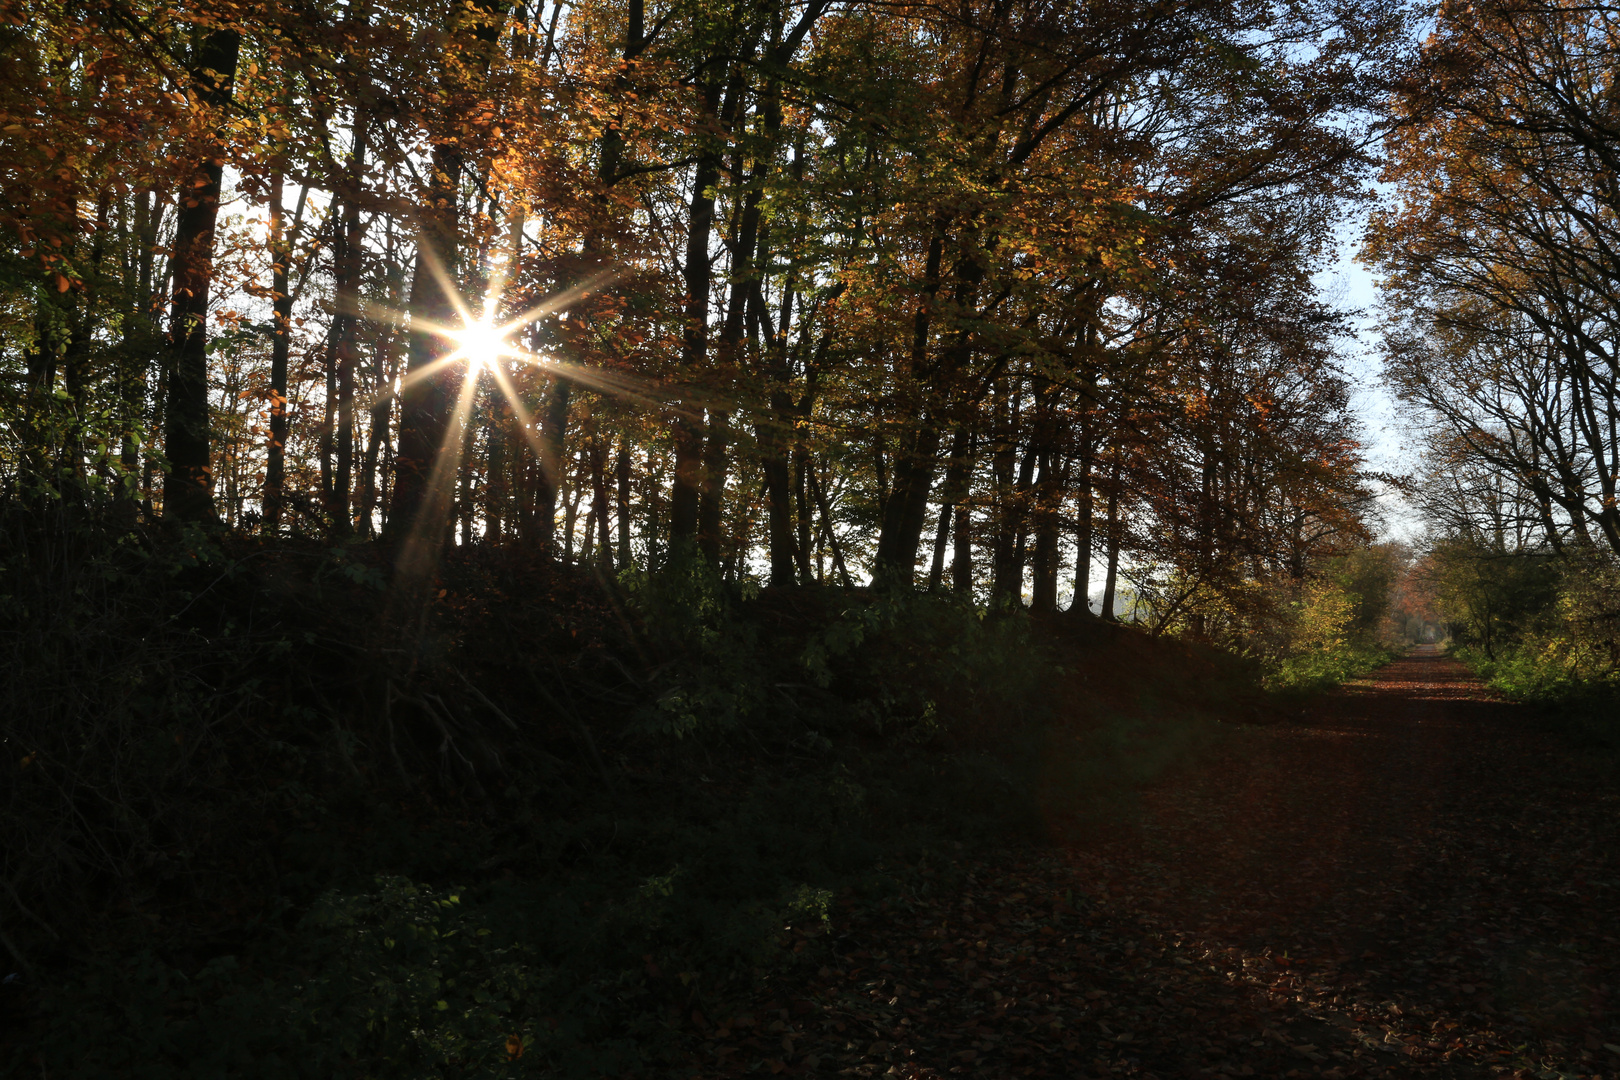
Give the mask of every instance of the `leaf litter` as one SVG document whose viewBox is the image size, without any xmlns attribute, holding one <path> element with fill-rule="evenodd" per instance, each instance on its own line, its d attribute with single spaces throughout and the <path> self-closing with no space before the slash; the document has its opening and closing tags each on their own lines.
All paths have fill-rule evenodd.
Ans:
<svg viewBox="0 0 1620 1080">
<path fill-rule="evenodd" d="M 1491 697 L 1460 664 L 1421 650 L 1315 706 L 1292 723 L 1246 729 L 1191 768 L 1145 791 L 1136 821 L 1072 846 L 982 856 L 947 868 L 915 868 L 903 893 L 878 902 L 842 897 L 819 969 L 781 974 L 721 1008 L 683 1018 L 690 1064 L 678 1074 L 697 1077 L 757 1075 L 1047 1077 L 1620 1077 L 1620 1024 L 1611 999 L 1620 980 L 1620 798 L 1609 758 L 1580 752 Z"/>
</svg>

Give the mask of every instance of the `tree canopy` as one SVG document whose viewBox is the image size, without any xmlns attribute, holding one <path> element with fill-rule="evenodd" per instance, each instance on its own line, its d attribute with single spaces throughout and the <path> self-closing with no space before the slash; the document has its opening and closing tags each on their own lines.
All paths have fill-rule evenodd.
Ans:
<svg viewBox="0 0 1620 1080">
<path fill-rule="evenodd" d="M 1395 4 L 1232 0 L 993 0 L 981 3 L 608 3 L 88 4 L 5 0 L 0 48 L 13 75 L 0 90 L 0 364 L 4 389 L 0 481 L 20 496 L 108 502 L 136 519 L 218 522 L 241 531 L 383 538 L 403 571 L 428 572 L 443 544 L 516 544 L 606 569 L 661 565 L 687 551 L 733 576 L 780 585 L 878 580 L 1026 600 L 1041 610 L 1091 596 L 1096 562 L 1111 616 L 1122 566 L 1165 619 L 1263 580 L 1299 578 L 1313 559 L 1364 539 L 1367 487 L 1336 343 L 1346 318 L 1313 288 L 1373 165 L 1378 106 L 1405 49 L 1406 14 Z"/>
</svg>

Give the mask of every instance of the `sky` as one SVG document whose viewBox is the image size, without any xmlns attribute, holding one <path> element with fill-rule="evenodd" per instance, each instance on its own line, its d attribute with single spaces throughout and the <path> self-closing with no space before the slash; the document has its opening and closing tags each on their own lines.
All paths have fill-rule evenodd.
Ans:
<svg viewBox="0 0 1620 1080">
<path fill-rule="evenodd" d="M 1413 464 L 1409 448 L 1409 428 L 1401 421 L 1395 401 L 1382 384 L 1377 323 L 1378 288 L 1370 271 L 1355 260 L 1361 247 L 1365 218 L 1359 216 L 1341 227 L 1338 257 L 1334 265 L 1316 276 L 1319 289 L 1343 308 L 1360 311 L 1353 337 L 1344 343 L 1345 367 L 1354 388 L 1352 406 L 1363 427 L 1364 452 L 1369 470 L 1397 474 L 1408 471 Z M 1422 522 L 1412 507 L 1399 495 L 1386 489 L 1379 499 L 1385 521 L 1382 539 L 1416 541 L 1422 532 Z"/>
</svg>

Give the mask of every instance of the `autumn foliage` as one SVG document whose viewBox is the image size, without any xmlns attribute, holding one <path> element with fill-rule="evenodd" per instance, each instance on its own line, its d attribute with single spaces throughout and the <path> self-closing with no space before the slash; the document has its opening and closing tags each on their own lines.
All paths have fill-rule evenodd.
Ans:
<svg viewBox="0 0 1620 1080">
<path fill-rule="evenodd" d="M 1019 0 L 976 3 L 407 0 L 322 4 L 0 1 L 0 663 L 1 770 L 0 951 L 19 971 L 0 1005 L 26 1019 L 28 1059 L 51 1073 L 194 1068 L 212 1075 L 617 1075 L 679 1061 L 670 1021 L 821 946 L 834 888 L 889 888 L 882 863 L 977 835 L 1043 835 L 1201 746 L 1213 715 L 1269 716 L 1257 676 L 1304 651 L 1341 648 L 1361 612 L 1342 559 L 1369 542 L 1371 490 L 1339 352 L 1350 319 L 1315 287 L 1374 167 L 1379 106 L 1406 58 L 1408 13 L 1383 1 Z"/>
<path fill-rule="evenodd" d="M 1401 16 L 1383 8 L 1196 3 L 1078 3 L 977 8 L 595 4 L 534 9 L 495 4 L 73 9 L 8 1 L 4 49 L 16 73 L 2 91 L 9 438 L 0 461 L 9 488 L 123 501 L 136 519 L 212 520 L 264 535 L 389 536 L 397 560 L 434 559 L 441 542 L 529 545 L 563 561 L 655 568 L 692 545 L 727 576 L 782 584 L 900 578 L 1058 607 L 1060 594 L 1090 597 L 1095 562 L 1112 602 L 1121 572 L 1171 607 L 1191 587 L 1228 594 L 1256 576 L 1301 576 L 1315 556 L 1358 538 L 1359 456 L 1332 350 L 1342 323 L 1311 286 L 1368 158 L 1366 111 L 1400 49 Z M 487 314 L 502 330 L 498 359 L 457 352 L 458 332 Z"/>
</svg>

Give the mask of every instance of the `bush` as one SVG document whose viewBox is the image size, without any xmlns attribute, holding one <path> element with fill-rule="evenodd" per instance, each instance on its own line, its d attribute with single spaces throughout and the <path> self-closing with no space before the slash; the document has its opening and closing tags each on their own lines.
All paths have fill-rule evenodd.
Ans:
<svg viewBox="0 0 1620 1080">
<path fill-rule="evenodd" d="M 697 734 L 733 732 L 758 716 L 768 697 L 767 665 L 760 654 L 756 627 L 739 616 L 738 604 L 758 594 L 752 582 L 729 587 L 706 559 L 690 549 L 674 553 L 664 570 L 656 575 L 631 567 L 619 579 L 647 643 L 658 662 L 651 676 L 656 695 L 638 711 L 635 731 L 683 738 Z"/>
<path fill-rule="evenodd" d="M 876 735 L 897 734 L 909 740 L 924 740 L 947 733 L 960 742 L 981 743 L 989 739 L 1016 740 L 1018 731 L 1040 721 L 1051 684 L 1062 672 L 1035 637 L 1030 619 L 1021 609 L 993 612 L 958 598 L 895 589 L 873 592 L 850 605 L 829 626 L 809 636 L 800 658 L 804 671 L 817 687 L 836 690 L 839 700 L 854 703 L 853 714 Z"/>
<path fill-rule="evenodd" d="M 1322 692 L 1375 670 L 1399 654 L 1399 648 L 1379 635 L 1396 575 L 1395 552 L 1388 548 L 1369 548 L 1330 562 L 1321 574 L 1305 582 L 1300 596 L 1291 606 L 1291 617 L 1285 624 L 1285 642 L 1271 659 L 1265 681 L 1272 690 L 1305 694 Z"/>
<path fill-rule="evenodd" d="M 0 647 L 22 675 L 5 683 L 0 729 L 21 763 L 5 802 L 0 932 L 35 973 L 21 983 L 33 1027 L 10 1045 L 26 1073 L 68 1076 L 443 1077 L 657 1073 L 673 1068 L 679 1019 L 793 964 L 817 964 L 835 894 L 894 887 L 888 870 L 968 840 L 1042 836 L 1166 767 L 1198 744 L 1180 701 L 1165 705 L 1130 679 L 1133 705 L 1100 704 L 1057 666 L 1054 625 L 911 591 L 773 591 L 726 584 L 702 565 L 651 578 L 628 575 L 611 598 L 588 576 L 465 551 L 446 564 L 439 598 L 408 634 L 390 622 L 376 553 L 365 546 L 265 545 L 213 535 L 134 534 L 102 519 L 76 521 L 58 535 L 28 524 L 1 556 Z M 1173 648 L 1128 631 L 1071 621 L 1069 634 L 1102 634 L 1120 648 Z M 1057 724 L 1052 703 L 1072 694 L 1080 717 Z"/>
<path fill-rule="evenodd" d="M 1498 632 L 1488 639 L 1477 633 L 1464 635 L 1452 652 L 1475 669 L 1492 689 L 1512 699 L 1540 706 L 1542 716 L 1586 741 L 1620 746 L 1620 567 L 1611 559 L 1589 552 L 1561 563 L 1537 565 L 1537 577 L 1554 574 L 1550 600 L 1540 583 L 1534 592 L 1519 595 L 1521 606 L 1498 608 Z"/>
<path fill-rule="evenodd" d="M 371 892 L 326 892 L 303 919 L 298 932 L 275 942 L 284 956 L 263 948 L 247 965 L 234 953 L 216 957 L 188 975 L 146 949 L 116 965 L 97 965 L 46 999 L 54 1028 L 43 1042 L 43 1063 L 59 1074 L 79 1076 L 312 1078 L 351 1075 L 383 1077 L 496 1077 L 541 1072 L 554 1036 L 534 1007 L 554 974 L 519 943 L 497 937 L 480 913 L 468 909 L 454 891 L 429 889 L 401 878 L 380 877 Z"/>
</svg>

